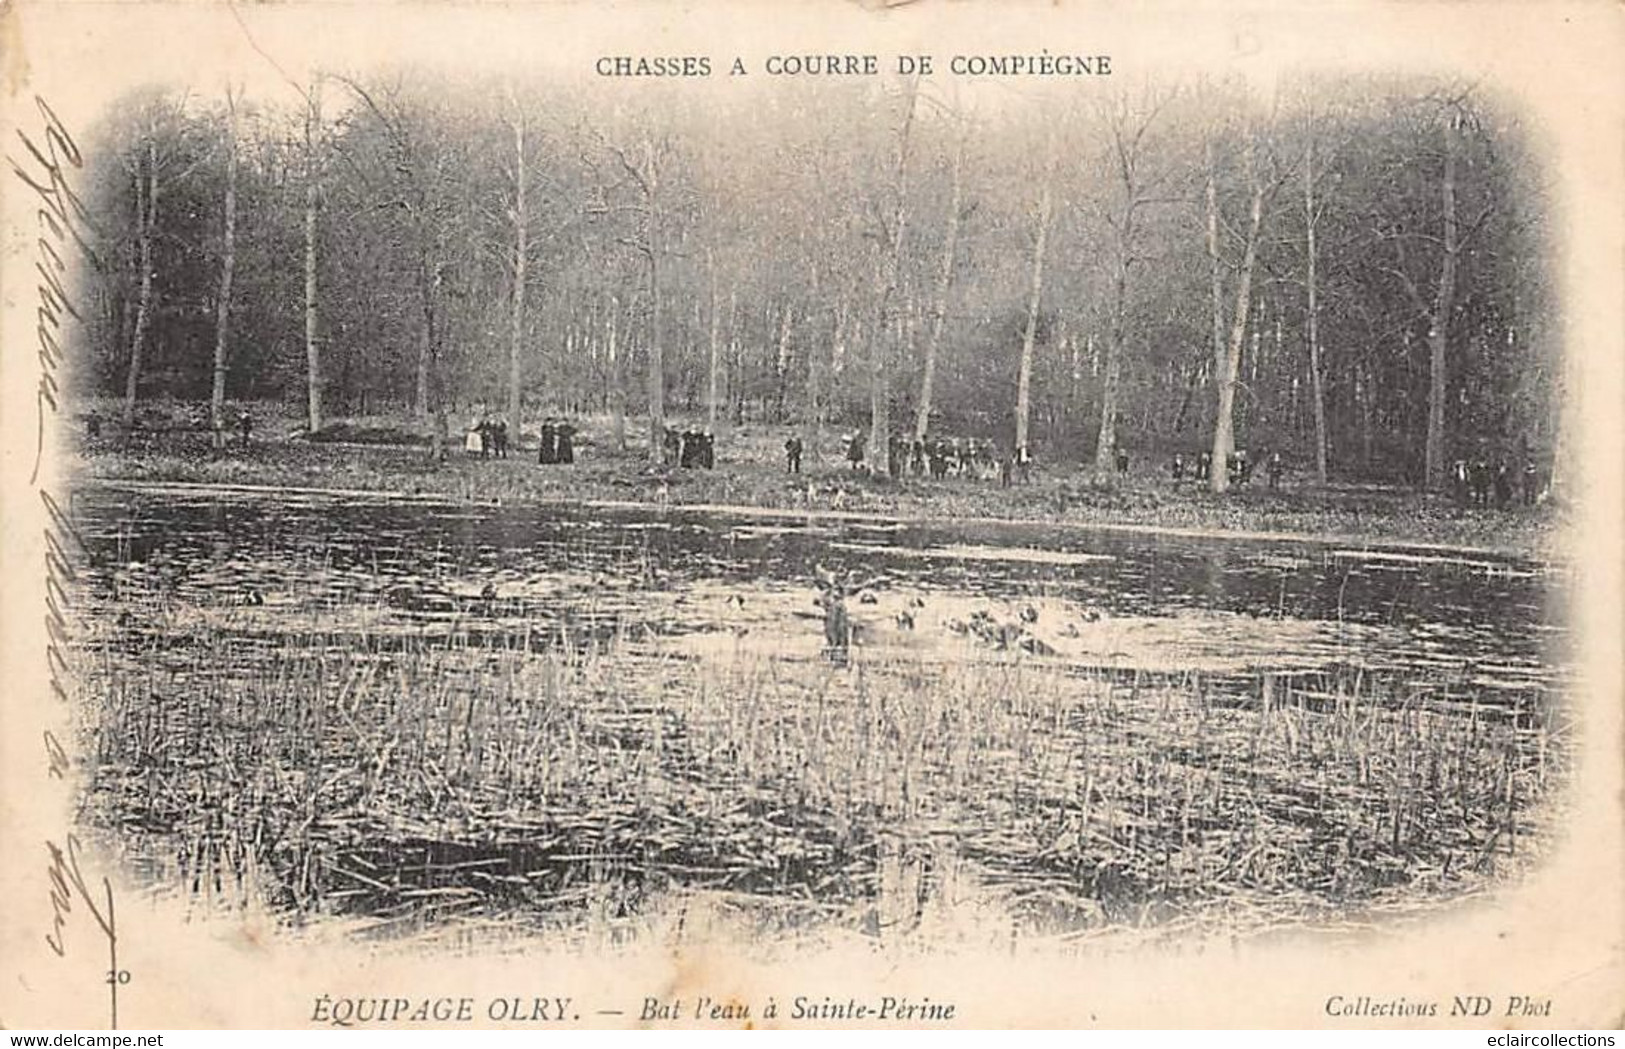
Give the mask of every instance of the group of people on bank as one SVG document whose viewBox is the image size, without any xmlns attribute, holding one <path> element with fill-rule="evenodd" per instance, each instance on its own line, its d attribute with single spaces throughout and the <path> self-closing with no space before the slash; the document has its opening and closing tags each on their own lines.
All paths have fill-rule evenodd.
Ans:
<svg viewBox="0 0 1625 1049">
<path fill-rule="evenodd" d="M 992 440 L 927 435 L 913 438 L 894 434 L 887 441 L 887 470 L 893 481 L 908 476 L 938 480 L 956 477 L 999 481 L 1006 486 L 1017 480 L 1025 483 L 1030 480 L 1033 460 L 1025 445 L 1004 451 Z M 863 430 L 857 430 L 843 438 L 848 465 L 854 472 L 870 472 L 875 468 L 867 463 L 867 438 Z M 793 436 L 786 441 L 786 469 L 792 473 L 800 473 L 803 448 L 800 438 Z"/>
<path fill-rule="evenodd" d="M 1466 506 L 1507 508 L 1515 504 L 1532 507 L 1541 500 L 1541 486 L 1539 472 L 1533 457 L 1525 456 L 1521 469 L 1511 466 L 1504 460 L 1493 464 L 1482 459 L 1456 461 L 1452 464 L 1451 477 L 1452 496 L 1458 505 Z"/>
<path fill-rule="evenodd" d="M 668 428 L 664 430 L 663 444 L 664 460 L 667 465 L 676 465 L 684 469 L 702 468 L 709 470 L 715 467 L 715 436 L 709 432 L 695 429 L 676 430 Z"/>
<path fill-rule="evenodd" d="M 1175 452 L 1171 464 L 1172 479 L 1177 483 L 1182 481 L 1188 476 L 1195 481 L 1201 483 L 1211 480 L 1213 468 L 1213 455 L 1211 451 L 1202 451 L 1191 461 L 1187 461 L 1182 452 Z M 1251 481 L 1258 465 L 1257 460 L 1249 455 L 1247 449 L 1238 449 L 1227 456 L 1225 467 L 1230 485 L 1244 486 Z M 1273 451 L 1263 460 L 1269 489 L 1279 489 L 1285 471 L 1285 463 L 1279 451 Z"/>
<path fill-rule="evenodd" d="M 509 435 L 506 420 L 500 418 L 494 419 L 479 417 L 470 423 L 465 432 L 464 447 L 468 454 L 486 458 L 506 459 L 509 446 Z"/>
<path fill-rule="evenodd" d="M 507 421 L 503 418 L 476 417 L 465 430 L 464 447 L 467 454 L 484 459 L 507 459 L 510 447 L 510 436 Z M 574 440 L 578 429 L 568 422 L 549 417 L 541 425 L 537 463 L 545 465 L 574 463 Z"/>
<path fill-rule="evenodd" d="M 1002 449 L 995 440 L 933 435 L 918 437 L 893 434 L 887 441 L 887 472 L 894 481 L 906 476 L 941 481 L 952 477 L 997 482 L 1005 486 L 1030 481 L 1034 461 L 1025 445 Z M 1533 457 L 1524 456 L 1520 467 L 1515 460 L 1459 459 L 1450 465 L 1451 494 L 1461 507 L 1533 507 L 1542 500 L 1542 480 Z M 703 429 L 665 429 L 663 437 L 664 462 L 673 467 L 710 470 L 715 468 L 715 436 Z M 511 446 L 518 443 L 505 418 L 476 416 L 465 430 L 465 450 L 473 457 L 507 459 Z M 1287 467 L 1279 450 L 1257 459 L 1244 448 L 1231 452 L 1224 465 L 1231 486 L 1247 486 L 1261 465 L 1271 491 L 1280 488 Z M 537 461 L 544 465 L 574 463 L 577 427 L 568 421 L 549 417 L 541 424 Z M 1211 481 L 1215 463 L 1211 452 L 1205 450 L 1190 456 L 1176 451 L 1167 465 L 1175 485 L 1189 480 L 1199 484 Z M 868 462 L 867 434 L 861 428 L 842 437 L 846 462 L 853 472 L 871 472 L 876 468 Z M 792 433 L 784 442 L 785 468 L 789 474 L 801 474 L 805 455 L 803 438 Z M 245 412 L 236 420 L 241 443 L 247 446 L 254 421 Z M 1129 453 L 1117 448 L 1112 458 L 1117 474 L 1128 474 Z M 93 439 L 99 434 L 101 419 L 87 419 L 87 430 Z"/>
<path fill-rule="evenodd" d="M 908 476 L 940 480 L 955 477 L 997 482 L 1007 486 L 1016 481 L 1030 482 L 1034 460 L 1026 446 L 1015 446 L 1007 451 L 991 440 L 927 435 L 921 439 L 893 435 L 888 441 L 888 471 L 893 480 Z M 1171 462 L 1172 479 L 1177 483 L 1189 479 L 1202 483 L 1212 479 L 1213 453 L 1204 451 L 1188 459 L 1183 452 L 1175 452 Z M 874 468 L 866 463 L 868 451 L 865 431 L 856 430 L 843 437 L 846 461 L 853 472 L 870 472 Z M 1244 448 L 1229 455 L 1226 466 L 1231 484 L 1240 486 L 1250 482 L 1259 464 Z M 800 474 L 804 455 L 804 445 L 800 436 L 791 435 L 784 443 L 786 472 Z M 1281 454 L 1275 450 L 1262 461 L 1270 489 L 1279 488 L 1286 469 Z M 1112 459 L 1117 474 L 1127 475 L 1131 463 L 1128 451 L 1115 448 Z"/>
</svg>

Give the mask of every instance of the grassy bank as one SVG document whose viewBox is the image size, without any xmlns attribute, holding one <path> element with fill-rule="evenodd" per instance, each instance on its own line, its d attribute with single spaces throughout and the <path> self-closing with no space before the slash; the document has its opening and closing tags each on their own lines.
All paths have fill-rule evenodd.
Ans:
<svg viewBox="0 0 1625 1049">
<path fill-rule="evenodd" d="M 1289 473 L 1279 490 L 1269 490 L 1261 478 L 1220 497 L 1187 480 L 1176 485 L 1161 463 L 1141 461 L 1128 474 L 1097 475 L 1073 464 L 1041 464 L 1030 482 L 1003 489 L 996 481 L 873 478 L 847 469 L 835 434 L 808 456 L 804 474 L 790 477 L 784 470 L 782 445 L 790 429 L 766 425 L 738 427 L 719 441 L 715 470 L 687 470 L 650 465 L 642 439 L 629 430 L 626 450 L 614 448 L 606 420 L 587 419 L 577 440 L 577 461 L 571 466 L 538 466 L 534 434 L 508 461 L 478 459 L 455 447 L 437 464 L 422 446 L 310 441 L 281 427 L 262 424 L 249 448 L 212 449 L 203 433 L 171 432 L 126 447 L 112 436 L 76 442 L 74 474 L 103 479 L 325 488 L 433 495 L 463 500 L 527 503 L 622 501 L 675 506 L 722 506 L 844 512 L 914 519 L 990 518 L 1055 523 L 1140 526 L 1225 532 L 1286 534 L 1360 541 L 1458 546 L 1536 556 L 1555 555 L 1562 515 L 1550 506 L 1506 510 L 1458 507 L 1448 500 L 1393 487 L 1315 486 L 1301 474 Z M 353 428 L 358 433 L 392 432 L 388 420 Z"/>
</svg>

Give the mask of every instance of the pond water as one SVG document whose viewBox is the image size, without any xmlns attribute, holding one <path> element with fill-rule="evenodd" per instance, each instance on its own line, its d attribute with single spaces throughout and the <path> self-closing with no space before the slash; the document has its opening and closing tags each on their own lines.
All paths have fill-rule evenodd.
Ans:
<svg viewBox="0 0 1625 1049">
<path fill-rule="evenodd" d="M 93 593 L 163 592 L 196 609 L 262 603 L 253 623 L 271 630 L 319 614 L 332 627 L 345 615 L 382 607 L 399 626 L 462 618 L 468 628 L 632 628 L 667 635 L 766 636 L 779 653 L 822 644 L 813 603 L 819 571 L 872 583 L 852 611 L 875 626 L 876 638 L 894 637 L 898 604 L 915 607 L 917 649 L 943 637 L 980 608 L 1000 616 L 1018 604 L 1040 614 L 1023 629 L 1075 663 L 1163 670 L 1188 666 L 1280 670 L 1347 662 L 1426 675 L 1452 670 L 1493 694 L 1546 690 L 1562 675 L 1565 633 L 1559 571 L 1535 562 L 1484 554 L 1185 536 L 1020 524 L 911 524 L 642 510 L 476 508 L 286 497 L 152 494 L 105 489 L 80 494 L 76 517 L 96 556 L 90 579 Z"/>
<path fill-rule="evenodd" d="M 877 928 L 899 896 L 1002 891 L 1030 925 L 1144 921 L 1185 913 L 1217 885 L 1277 885 L 1331 909 L 1389 890 L 1447 896 L 1473 888 L 1454 856 L 1477 856 L 1477 875 L 1502 876 L 1482 856 L 1538 833 L 1567 732 L 1559 720 L 1569 670 L 1560 569 L 1490 554 L 1015 524 L 902 522 L 630 508 L 511 508 L 306 496 L 84 487 L 72 502 L 90 560 L 81 578 L 87 701 L 99 763 L 90 808 L 155 883 L 253 882 L 285 912 L 435 921 L 471 910 L 557 914 L 591 905 L 624 918 L 648 910 L 656 892 L 697 887 L 789 899 L 857 928 Z M 1274 858 L 1237 815 L 1260 808 L 1303 839 Z M 271 702 L 304 739 L 253 743 L 253 708 Z M 213 784 L 173 739 L 229 756 L 230 775 Z M 850 651 L 832 652 L 826 596 L 836 589 L 851 627 Z M 328 806 L 293 842 L 286 807 Z M 1506 796 L 1506 818 L 1471 814 L 1473 796 Z M 572 743 L 550 751 L 541 734 L 562 727 Z M 1336 871 L 1347 864 L 1367 871 L 1357 886 Z"/>
</svg>

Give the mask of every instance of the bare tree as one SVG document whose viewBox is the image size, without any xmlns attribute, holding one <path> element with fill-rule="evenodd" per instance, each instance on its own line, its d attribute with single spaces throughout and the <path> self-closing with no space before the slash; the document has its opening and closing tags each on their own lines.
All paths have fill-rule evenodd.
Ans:
<svg viewBox="0 0 1625 1049">
<path fill-rule="evenodd" d="M 1305 152 L 1303 177 L 1306 238 L 1306 257 L 1307 333 L 1312 402 L 1315 432 L 1316 482 L 1324 487 L 1328 479 L 1328 442 L 1324 382 L 1319 335 L 1319 316 L 1316 233 L 1319 216 L 1316 206 L 1315 194 L 1314 119 L 1311 111 L 1305 136 Z"/>
<path fill-rule="evenodd" d="M 938 351 L 941 341 L 952 282 L 959 231 L 962 222 L 963 170 L 966 147 L 966 134 L 962 125 L 958 130 L 952 159 L 950 200 L 946 220 L 946 229 L 922 371 L 920 398 L 916 410 L 914 438 L 922 441 L 928 430 L 932 408 Z"/>
<path fill-rule="evenodd" d="M 187 141 L 183 122 L 186 98 L 171 101 L 156 96 L 145 105 L 143 126 L 131 161 L 126 165 L 134 183 L 138 279 L 135 318 L 130 340 L 122 418 L 126 440 L 133 429 L 145 344 L 154 316 L 155 247 L 159 234 L 159 200 L 169 184 L 182 181 L 210 156 L 207 148 Z M 175 164 L 185 161 L 187 166 L 175 171 Z"/>
<path fill-rule="evenodd" d="M 1451 325 L 1456 312 L 1457 284 L 1462 260 L 1467 249 L 1497 207 L 1492 197 L 1476 217 L 1464 224 L 1459 213 L 1459 168 L 1463 131 L 1472 121 L 1467 90 L 1450 97 L 1428 99 L 1427 108 L 1435 113 L 1442 142 L 1442 170 L 1438 185 L 1440 235 L 1426 235 L 1406 224 L 1383 235 L 1396 253 L 1398 265 L 1384 267 L 1388 273 L 1398 277 L 1419 319 L 1426 323 L 1428 355 L 1428 408 L 1424 450 L 1423 484 L 1430 490 L 1442 489 L 1447 479 L 1447 397 L 1449 374 Z M 1412 261 L 1406 248 L 1407 239 L 1438 245 L 1438 271 L 1431 297 L 1424 295 L 1422 287 L 1409 270 Z"/>
<path fill-rule="evenodd" d="M 644 144 L 644 170 L 641 174 L 629 164 L 628 168 L 643 189 L 645 204 L 645 250 L 648 264 L 649 316 L 650 343 L 648 347 L 647 402 L 651 462 L 659 463 L 662 459 L 665 424 L 664 393 L 664 339 L 660 261 L 662 228 L 659 191 L 660 181 L 652 132 L 646 132 Z"/>
<path fill-rule="evenodd" d="M 455 266 L 454 249 L 468 222 L 458 194 L 467 189 L 462 175 L 467 160 L 458 153 L 468 142 L 457 136 L 454 122 L 432 104 L 403 95 L 398 86 L 377 94 L 358 81 L 343 80 L 371 114 L 383 136 L 384 152 L 391 170 L 388 195 L 375 206 L 385 214 L 398 216 L 397 237 L 407 243 L 419 317 L 415 412 L 420 419 L 433 415 L 430 454 L 436 461 L 444 457 L 449 434 L 447 377 L 442 355 L 455 316 L 445 303 Z"/>
<path fill-rule="evenodd" d="M 227 121 L 225 150 L 226 156 L 226 177 L 220 283 L 216 302 L 216 336 L 214 349 L 211 397 L 211 424 L 214 448 L 223 448 L 226 441 L 226 425 L 224 417 L 224 403 L 227 373 L 228 327 L 236 252 L 235 248 L 238 162 L 236 98 L 229 86 L 226 93 Z"/>
<path fill-rule="evenodd" d="M 307 388 L 308 432 L 315 434 L 323 425 L 320 345 L 318 339 L 317 222 L 320 199 L 321 164 L 318 155 L 318 134 L 321 117 L 320 82 L 318 78 L 307 92 L 304 128 L 305 193 L 304 216 L 304 333 L 307 369 Z"/>
<path fill-rule="evenodd" d="M 610 407 L 612 415 L 612 439 L 617 451 L 624 452 L 626 448 L 626 424 L 625 347 L 618 344 L 620 300 L 612 296 L 608 312 L 607 351 L 610 367 Z"/>
<path fill-rule="evenodd" d="M 1440 271 L 1429 319 L 1428 337 L 1429 353 L 1429 390 L 1424 472 L 1426 488 L 1437 491 L 1444 486 L 1446 475 L 1445 407 L 1449 327 L 1454 299 L 1460 241 L 1456 197 L 1457 164 L 1460 115 L 1453 107 L 1443 119 L 1444 170 L 1440 186 L 1443 231 Z"/>
<path fill-rule="evenodd" d="M 707 420 L 708 432 L 715 434 L 718 426 L 721 362 L 721 298 L 714 249 L 708 247 L 706 253 L 707 268 L 709 281 L 709 334 L 707 370 Z"/>
<path fill-rule="evenodd" d="M 1141 211 L 1149 205 L 1170 202 L 1156 194 L 1165 176 L 1147 171 L 1148 138 L 1171 95 L 1150 93 L 1138 108 L 1123 96 L 1112 105 L 1107 122 L 1109 161 L 1115 175 L 1118 207 L 1107 209 L 1104 217 L 1113 235 L 1113 272 L 1109 330 L 1101 366 L 1101 410 L 1095 456 L 1095 468 L 1102 473 L 1112 468 L 1117 442 L 1121 365 L 1125 347 L 1129 286 L 1132 271 L 1140 261 Z"/>
<path fill-rule="evenodd" d="M 1249 220 L 1245 236 L 1243 258 L 1238 269 L 1236 294 L 1228 345 L 1216 359 L 1217 410 L 1212 445 L 1211 491 L 1222 493 L 1228 489 L 1228 461 L 1234 449 L 1234 400 L 1242 348 L 1246 339 L 1252 287 L 1265 199 L 1265 184 L 1258 170 L 1254 130 L 1249 122 L 1244 132 L 1242 156 L 1245 177 L 1249 190 Z M 1210 231 L 1216 227 L 1217 219 L 1213 171 L 1209 168 Z M 1216 249 L 1216 243 L 1210 240 L 1210 250 Z M 1212 155 L 1209 151 L 1208 158 L 1211 166 Z"/>
<path fill-rule="evenodd" d="M 1033 352 L 1042 294 L 1045 248 L 1052 211 L 1054 172 L 1057 151 L 1052 131 L 1046 146 L 1046 163 L 1042 184 L 1031 270 L 1030 293 L 1018 374 L 1018 388 L 1015 421 L 1015 446 L 1018 451 L 1029 447 L 1030 392 Z"/>
<path fill-rule="evenodd" d="M 158 124 L 155 108 L 149 114 L 144 153 L 145 182 L 142 178 L 143 160 L 137 160 L 135 176 L 139 279 L 139 288 L 134 327 L 130 345 L 123 412 L 123 423 L 127 439 L 133 427 L 143 349 L 152 311 L 153 263 L 153 242 L 156 234 L 158 202 L 160 191 Z"/>
<path fill-rule="evenodd" d="M 1208 256 L 1210 284 L 1211 347 L 1215 382 L 1223 374 L 1221 362 L 1226 359 L 1224 319 L 1222 261 L 1219 240 L 1219 205 L 1217 193 L 1217 165 L 1214 153 L 1212 136 L 1204 136 L 1204 192 L 1206 227 L 1206 245 Z"/>
<path fill-rule="evenodd" d="M 636 194 L 636 204 L 612 206 L 608 198 L 608 187 L 601 184 L 595 188 L 596 197 L 588 202 L 587 210 L 590 215 L 603 216 L 615 212 L 628 212 L 637 219 L 637 234 L 616 236 L 616 243 L 637 253 L 646 267 L 646 290 L 648 304 L 647 397 L 650 461 L 657 464 L 663 460 L 665 427 L 664 300 L 662 257 L 667 249 L 665 242 L 665 190 L 662 168 L 666 145 L 657 142 L 653 129 L 645 128 L 642 134 L 641 156 L 635 159 L 620 145 L 605 145 Z"/>
<path fill-rule="evenodd" d="M 522 425 L 522 358 L 527 280 L 528 236 L 526 144 L 526 114 L 516 95 L 510 90 L 509 96 L 514 147 L 514 192 L 512 212 L 513 234 L 513 275 L 508 362 L 507 417 L 517 439 Z"/>
<path fill-rule="evenodd" d="M 893 313 L 898 290 L 902 246 L 909 217 L 907 175 L 919 83 L 916 78 L 910 81 L 905 96 L 904 110 L 898 130 L 892 183 L 892 206 L 889 221 L 883 222 L 878 232 L 878 248 L 875 267 L 876 319 L 871 338 L 871 425 L 868 460 L 878 474 L 890 473 L 890 374 L 887 339 L 893 337 Z"/>
</svg>

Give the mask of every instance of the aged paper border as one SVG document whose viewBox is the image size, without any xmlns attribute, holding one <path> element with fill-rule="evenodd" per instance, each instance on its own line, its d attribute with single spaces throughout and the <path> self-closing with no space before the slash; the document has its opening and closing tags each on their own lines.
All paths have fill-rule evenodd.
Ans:
<svg viewBox="0 0 1625 1049">
<path fill-rule="evenodd" d="M 152 79 L 181 79 L 209 87 L 233 78 L 275 92 L 279 66 L 363 69 L 376 62 L 574 71 L 591 90 L 590 57 L 604 53 L 765 54 L 840 48 L 884 54 L 1042 48 L 1112 55 L 1115 77 L 1178 69 L 1266 75 L 1276 66 L 1305 64 L 1333 72 L 1448 72 L 1492 86 L 1526 105 L 1555 185 L 1563 310 L 1571 359 L 1572 431 L 1581 445 L 1582 505 L 1570 543 L 1582 570 L 1572 616 L 1583 664 L 1575 697 L 1585 733 L 1568 841 L 1529 883 L 1417 926 L 1379 930 L 1357 940 L 1306 935 L 1267 943 L 1212 941 L 1143 951 L 1108 948 L 1069 957 L 893 957 L 857 946 L 806 956 L 755 958 L 752 947 L 721 942 L 672 956 L 653 945 L 632 956 L 586 957 L 529 948 L 496 957 L 393 951 L 278 933 L 267 923 L 196 922 L 116 886 L 119 965 L 133 974 L 119 1001 L 121 1028 L 309 1027 L 317 996 L 572 996 L 587 1026 L 633 1026 L 642 997 L 708 994 L 717 1000 L 894 994 L 954 1002 L 958 1026 L 1215 1027 L 1617 1026 L 1625 1021 L 1625 879 L 1622 875 L 1620 534 L 1625 182 L 1625 12 L 1608 3 L 1319 3 L 987 4 L 922 2 L 894 8 L 834 3 L 413 5 L 300 3 L 239 9 L 213 4 L 68 2 L 0 6 L 6 151 L 44 131 L 36 94 L 74 131 L 86 130 L 123 88 Z M 71 887 L 53 880 L 47 842 L 66 847 L 71 789 L 50 775 L 45 733 L 70 737 L 72 712 L 52 695 L 47 655 L 46 516 L 39 490 L 62 491 L 66 479 L 51 456 L 31 483 L 40 373 L 36 331 L 37 202 L 7 170 L 0 198 L 6 215 L 0 339 L 0 605 L 4 610 L 0 685 L 0 1025 L 12 1028 L 107 1026 L 104 939 Z M 1324 1007 L 1330 996 L 1450 1000 L 1455 995 L 1552 997 L 1552 1016 L 1538 1019 L 1331 1018 Z M 87 850 L 82 869 L 94 893 L 110 868 Z M 45 941 L 59 912 L 68 950 L 59 958 Z"/>
</svg>

